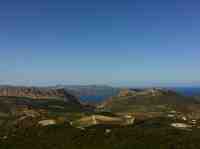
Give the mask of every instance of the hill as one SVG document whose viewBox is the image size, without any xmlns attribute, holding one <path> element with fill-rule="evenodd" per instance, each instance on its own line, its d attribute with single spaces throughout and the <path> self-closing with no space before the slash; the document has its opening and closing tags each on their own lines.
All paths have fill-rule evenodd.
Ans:
<svg viewBox="0 0 200 149">
<path fill-rule="evenodd" d="M 100 109 L 108 110 L 114 112 L 141 112 L 146 113 L 150 112 L 161 113 L 165 113 L 171 111 L 177 111 L 185 113 L 200 112 L 199 110 L 198 110 L 200 106 L 199 102 L 192 97 L 186 97 L 172 91 L 164 89 L 125 89 L 127 90 L 123 90 L 116 96 L 112 97 L 101 104 L 97 107 Z"/>
<path fill-rule="evenodd" d="M 78 99 L 70 93 L 63 89 L 56 89 L 44 87 L 30 87 L 12 86 L 0 86 L 0 96 L 3 97 L 23 97 L 35 99 L 56 99 L 60 98 L 66 101 L 67 102 L 71 102 L 78 103 Z"/>
</svg>

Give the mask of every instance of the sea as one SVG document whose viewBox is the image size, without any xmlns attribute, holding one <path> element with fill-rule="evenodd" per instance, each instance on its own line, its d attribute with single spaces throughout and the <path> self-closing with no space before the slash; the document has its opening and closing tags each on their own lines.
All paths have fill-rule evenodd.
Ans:
<svg viewBox="0 0 200 149">
<path fill-rule="evenodd" d="M 94 96 L 82 96 L 80 97 L 81 101 L 85 102 L 89 102 L 98 103 L 110 97 L 106 96 L 99 96 L 101 95 L 96 96 L 92 95 Z"/>
<path fill-rule="evenodd" d="M 168 88 L 179 93 L 186 96 L 200 96 L 200 87 L 171 87 L 173 88 Z"/>
</svg>

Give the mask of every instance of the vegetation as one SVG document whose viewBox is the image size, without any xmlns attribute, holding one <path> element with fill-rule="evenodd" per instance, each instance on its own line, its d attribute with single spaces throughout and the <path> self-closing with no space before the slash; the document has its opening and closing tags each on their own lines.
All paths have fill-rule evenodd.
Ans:
<svg viewBox="0 0 200 149">
<path fill-rule="evenodd" d="M 134 148 L 135 149 L 195 149 L 200 148 L 200 142 L 199 144 L 200 134 L 200 130 L 196 129 L 189 131 L 183 130 L 179 130 L 169 127 L 166 122 L 169 122 L 161 118 L 140 123 L 134 126 L 129 126 L 123 127 L 108 125 L 100 125 L 87 128 L 83 130 L 71 127 L 67 124 L 45 127 L 36 127 L 25 129 L 17 129 L 10 131 L 7 139 L 0 139 L 0 148 L 3 149 L 67 149 L 65 148 L 74 149 L 130 149 Z M 106 133 L 106 129 L 112 130 L 108 133 Z"/>
</svg>

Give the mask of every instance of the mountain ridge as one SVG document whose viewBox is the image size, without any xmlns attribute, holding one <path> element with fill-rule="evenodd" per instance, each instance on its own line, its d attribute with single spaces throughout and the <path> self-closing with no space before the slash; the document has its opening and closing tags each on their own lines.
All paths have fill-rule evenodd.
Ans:
<svg viewBox="0 0 200 149">
<path fill-rule="evenodd" d="M 34 87 L 16 86 L 0 86 L 0 96 L 3 97 L 22 97 L 31 98 L 37 100 L 54 99 L 62 99 L 67 102 L 79 103 L 79 100 L 75 96 L 64 89 L 60 88 L 59 89 L 47 87 Z"/>
</svg>

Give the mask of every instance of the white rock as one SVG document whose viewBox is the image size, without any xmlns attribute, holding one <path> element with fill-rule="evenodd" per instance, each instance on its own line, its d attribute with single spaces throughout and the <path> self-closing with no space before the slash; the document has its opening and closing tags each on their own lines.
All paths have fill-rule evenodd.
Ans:
<svg viewBox="0 0 200 149">
<path fill-rule="evenodd" d="M 41 120 L 43 121 L 39 121 L 38 124 L 42 126 L 55 125 L 56 123 L 56 121 L 54 120 Z"/>
<path fill-rule="evenodd" d="M 168 114 L 167 117 L 168 117 L 172 118 L 176 116 L 172 114 Z"/>
<path fill-rule="evenodd" d="M 105 133 L 110 133 L 111 131 L 111 129 L 107 129 L 106 128 Z"/>
<path fill-rule="evenodd" d="M 182 118 L 182 120 L 187 121 L 187 119 L 184 115 Z"/>
<path fill-rule="evenodd" d="M 192 127 L 190 125 L 183 123 L 172 123 L 171 126 L 177 128 L 187 128 Z"/>
<path fill-rule="evenodd" d="M 8 137 L 7 136 L 3 136 L 2 139 L 6 140 Z"/>
</svg>

